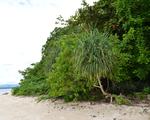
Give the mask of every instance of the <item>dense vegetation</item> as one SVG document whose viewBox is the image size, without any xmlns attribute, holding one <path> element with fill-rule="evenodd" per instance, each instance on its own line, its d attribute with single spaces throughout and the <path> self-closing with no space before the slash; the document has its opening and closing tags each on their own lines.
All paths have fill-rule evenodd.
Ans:
<svg viewBox="0 0 150 120">
<path fill-rule="evenodd" d="M 82 3 L 82 7 L 77 11 L 75 15 L 71 16 L 69 20 L 65 21 L 59 16 L 59 22 L 64 27 L 56 27 L 50 35 L 42 49 L 42 58 L 40 62 L 34 64 L 25 70 L 20 72 L 23 76 L 19 86 L 13 90 L 13 94 L 18 95 L 41 95 L 47 98 L 63 98 L 67 101 L 74 100 L 93 100 L 103 98 L 103 95 L 110 98 L 114 96 L 122 94 L 125 95 L 141 93 L 144 94 L 150 94 L 150 40 L 149 42 L 150 34 L 150 7 L 149 0 L 99 0 L 101 1 L 95 2 L 93 6 L 88 5 L 84 0 Z M 116 96 L 116 101 L 121 96 Z"/>
</svg>

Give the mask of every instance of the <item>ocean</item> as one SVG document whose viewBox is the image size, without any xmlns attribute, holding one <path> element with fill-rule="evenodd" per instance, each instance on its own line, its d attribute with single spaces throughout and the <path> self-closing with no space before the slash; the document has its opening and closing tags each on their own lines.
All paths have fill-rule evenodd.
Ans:
<svg viewBox="0 0 150 120">
<path fill-rule="evenodd" d="M 11 91 L 11 89 L 0 89 L 0 95 L 5 94 L 3 93 L 7 93 Z"/>
</svg>

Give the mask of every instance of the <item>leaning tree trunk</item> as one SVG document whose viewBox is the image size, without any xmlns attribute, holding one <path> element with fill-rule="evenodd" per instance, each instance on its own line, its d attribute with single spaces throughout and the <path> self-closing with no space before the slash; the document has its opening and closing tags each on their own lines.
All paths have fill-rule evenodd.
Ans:
<svg viewBox="0 0 150 120">
<path fill-rule="evenodd" d="M 112 103 L 112 99 L 113 99 L 111 94 L 106 92 L 105 91 L 103 88 L 103 86 L 99 77 L 98 75 L 97 78 L 97 79 L 99 86 L 94 86 L 99 88 L 100 88 L 100 89 L 102 93 L 106 98 L 110 97 L 110 103 Z"/>
</svg>

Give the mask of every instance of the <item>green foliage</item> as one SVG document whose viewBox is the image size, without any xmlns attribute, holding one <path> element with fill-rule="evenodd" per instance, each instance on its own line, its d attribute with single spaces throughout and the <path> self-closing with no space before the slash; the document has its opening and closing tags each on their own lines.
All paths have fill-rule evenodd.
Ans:
<svg viewBox="0 0 150 120">
<path fill-rule="evenodd" d="M 136 92 L 135 94 L 134 92 L 134 97 L 139 100 L 143 100 L 147 98 L 147 95 L 142 92 Z"/>
<path fill-rule="evenodd" d="M 115 102 L 119 105 L 127 105 L 131 104 L 131 101 L 124 97 L 125 96 L 120 95 L 116 96 L 115 94 L 114 99 L 115 97 Z"/>
<path fill-rule="evenodd" d="M 68 20 L 68 21 L 70 25 L 79 25 L 81 28 L 82 29 L 86 31 L 90 31 L 92 26 L 92 28 L 97 28 L 103 32 L 105 31 L 108 32 L 110 31 L 112 23 L 116 21 L 116 19 L 114 3 L 115 0 L 100 0 L 97 2 L 95 2 L 93 6 L 88 5 L 84 0 L 82 4 L 83 6 L 83 7 L 79 9 L 78 10 L 75 15 L 71 17 L 72 18 Z"/>
<path fill-rule="evenodd" d="M 29 95 L 34 96 L 43 94 L 47 94 L 47 91 L 49 87 L 45 79 L 45 75 L 43 74 L 43 70 L 41 68 L 42 64 L 40 63 L 36 63 L 38 64 L 33 64 L 32 67 L 28 67 L 25 71 L 20 71 L 20 72 L 24 77 L 21 81 L 20 86 L 16 88 L 13 89 L 13 94 L 18 95 Z"/>
<path fill-rule="evenodd" d="M 136 85 L 134 81 L 144 80 L 145 82 L 149 84 L 149 83 L 145 81 L 149 81 L 150 69 L 150 42 L 146 42 L 148 41 L 148 37 L 150 37 L 148 34 L 149 22 L 147 21 L 149 18 L 150 13 L 148 7 L 149 9 L 149 6 L 148 1 L 144 0 L 129 0 L 116 0 L 116 14 L 118 15 L 119 21 L 120 22 L 122 26 L 121 26 L 124 31 L 124 32 L 119 42 L 119 46 L 117 46 L 118 51 L 120 51 L 120 55 L 121 61 L 119 64 L 120 67 L 119 67 L 117 75 L 117 79 L 128 81 L 129 80 L 134 82 L 130 83 L 133 84 L 136 88 Z"/>
<path fill-rule="evenodd" d="M 150 87 L 145 87 L 143 91 L 145 94 L 150 94 Z"/>
<path fill-rule="evenodd" d="M 79 41 L 75 50 L 75 64 L 74 62 L 77 71 L 79 72 L 88 79 L 91 80 L 89 79 L 93 80 L 93 81 L 92 85 L 97 84 L 97 77 L 101 78 L 112 79 L 113 79 L 113 73 L 115 66 L 115 61 L 118 59 L 115 59 L 115 56 L 112 51 L 112 45 L 110 40 L 107 34 L 99 33 L 98 30 L 94 30 L 88 33 L 84 33 L 79 40 Z"/>
<path fill-rule="evenodd" d="M 66 101 L 78 99 L 80 99 L 81 95 L 86 94 L 86 92 L 88 87 L 86 81 L 82 80 L 82 79 L 79 75 L 74 72 L 73 64 L 73 60 L 72 60 L 74 53 L 74 48 L 78 37 L 73 35 L 68 35 L 70 36 L 66 36 L 60 40 L 59 44 L 61 49 L 61 51 L 56 59 L 56 63 L 52 65 L 53 69 L 49 74 L 48 80 L 50 85 L 50 90 L 49 95 L 52 97 L 59 97 L 63 96 L 64 97 Z"/>
<path fill-rule="evenodd" d="M 46 43 L 42 48 L 42 59 L 37 63 L 20 72 L 22 74 L 23 78 L 20 83 L 19 87 L 13 89 L 13 95 L 28 95 L 37 96 L 41 95 L 45 98 L 63 98 L 67 101 L 73 100 L 92 99 L 99 97 L 97 90 L 93 85 L 98 84 L 97 77 L 100 79 L 104 89 L 113 94 L 119 94 L 121 93 L 126 95 L 136 93 L 149 94 L 150 79 L 150 44 L 149 40 L 150 36 L 150 5 L 148 0 L 100 0 L 92 6 L 88 5 L 84 0 L 83 5 L 76 13 L 76 14 L 66 21 L 60 16 L 58 19 L 59 23 L 63 27 L 56 27 L 51 33 Z M 121 96 L 116 96 L 115 99 L 118 104 L 125 104 L 130 102 Z"/>
</svg>

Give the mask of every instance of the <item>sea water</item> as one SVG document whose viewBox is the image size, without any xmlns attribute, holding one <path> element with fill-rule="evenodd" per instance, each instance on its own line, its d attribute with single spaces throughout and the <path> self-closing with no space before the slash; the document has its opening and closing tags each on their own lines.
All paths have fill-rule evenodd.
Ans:
<svg viewBox="0 0 150 120">
<path fill-rule="evenodd" d="M 11 91 L 11 89 L 0 89 L 0 95 L 7 93 Z"/>
</svg>

